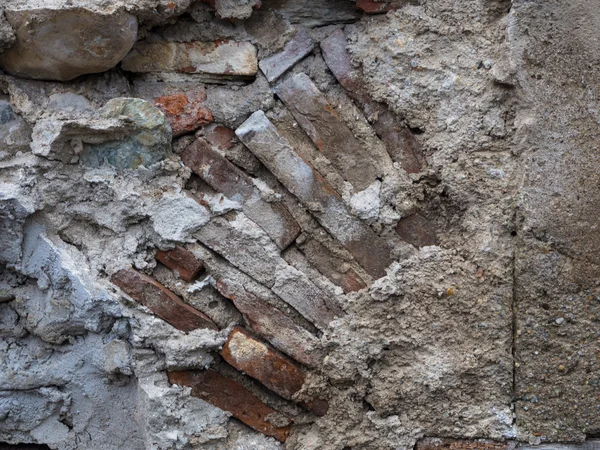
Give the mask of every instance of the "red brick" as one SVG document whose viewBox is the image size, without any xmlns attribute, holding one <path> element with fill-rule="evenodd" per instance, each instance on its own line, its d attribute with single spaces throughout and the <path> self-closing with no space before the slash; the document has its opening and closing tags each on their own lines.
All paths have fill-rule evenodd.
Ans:
<svg viewBox="0 0 600 450">
<path fill-rule="evenodd" d="M 155 106 L 161 109 L 166 116 L 171 126 L 174 137 L 194 131 L 201 126 L 211 123 L 213 120 L 212 112 L 200 104 L 206 100 L 206 94 L 202 91 L 187 93 L 181 93 L 160 97 L 155 100 Z"/>
<path fill-rule="evenodd" d="M 272 391 L 284 398 L 292 401 L 294 394 L 301 390 L 305 380 L 305 372 L 292 361 L 277 352 L 268 345 L 256 339 L 241 327 L 235 327 L 232 331 L 221 352 L 224 360 L 234 367 L 260 382 Z M 315 412 L 322 415 L 322 401 L 318 403 L 304 403 L 304 407 L 310 408 L 316 405 Z"/>
<path fill-rule="evenodd" d="M 199 398 L 221 409 L 229 412 L 236 418 L 252 428 L 266 435 L 271 436 L 282 442 L 286 440 L 289 434 L 289 426 L 277 427 L 269 422 L 269 416 L 279 413 L 265 404 L 238 382 L 225 377 L 217 372 L 210 370 L 201 372 L 197 371 L 175 371 L 167 373 L 170 383 L 192 387 L 191 395 Z"/>
<path fill-rule="evenodd" d="M 236 135 L 261 161 L 279 180 L 283 185 L 303 203 L 327 231 L 341 243 L 353 256 L 366 272 L 376 278 L 384 276 L 385 270 L 393 260 L 389 244 L 380 237 L 366 224 L 351 214 L 343 203 L 339 195 L 326 180 L 297 154 L 288 141 L 284 139 L 262 111 L 257 111 L 236 130 Z"/>
<path fill-rule="evenodd" d="M 235 134 L 233 130 L 222 125 L 212 124 L 207 126 L 203 130 L 205 139 L 213 146 L 220 150 L 226 150 L 231 148 L 234 144 Z"/>
<path fill-rule="evenodd" d="M 482 439 L 470 440 L 466 440 L 442 438 L 425 438 L 416 443 L 415 450 L 496 450 L 512 450 L 516 447 L 516 443 L 512 442 L 500 442 Z"/>
<path fill-rule="evenodd" d="M 340 285 L 345 293 L 359 291 L 367 287 L 366 283 L 362 280 L 355 270 L 349 269 L 342 277 L 340 281 Z"/>
<path fill-rule="evenodd" d="M 181 247 L 178 246 L 173 249 L 166 251 L 157 251 L 155 257 L 160 262 L 169 268 L 177 271 L 182 279 L 188 282 L 192 282 L 202 271 L 204 268 L 201 262 L 197 260 L 193 254 Z"/>
<path fill-rule="evenodd" d="M 280 310 L 246 289 L 245 284 L 235 281 L 225 275 L 218 278 L 216 286 L 219 293 L 233 302 L 236 307 L 245 317 L 254 331 L 262 336 L 278 349 L 303 364 L 310 367 L 318 367 L 324 356 L 318 347 L 319 341 L 315 336 L 297 324 Z"/>
<path fill-rule="evenodd" d="M 376 132 L 385 145 L 387 151 L 393 161 L 400 163 L 403 169 L 409 173 L 417 173 L 423 170 L 427 164 L 421 146 L 400 118 L 388 109 L 386 105 L 374 101 L 368 93 L 361 70 L 353 65 L 351 57 L 347 49 L 347 40 L 343 29 L 338 29 L 321 42 L 322 53 L 326 63 L 336 78 L 345 89 L 350 97 L 354 99 L 364 111 L 367 117 L 376 117 L 373 124 Z M 384 6 L 386 3 L 377 3 Z"/>
<path fill-rule="evenodd" d="M 406 242 L 418 247 L 437 245 L 436 230 L 434 224 L 418 212 L 416 212 L 400 220 L 397 225 L 396 230 L 399 236 Z"/>
<path fill-rule="evenodd" d="M 244 213 L 264 230 L 280 249 L 285 249 L 300 234 L 300 227 L 286 207 L 280 202 L 266 202 L 260 198 L 260 193 L 256 190 L 250 177 L 216 151 L 203 139 L 198 139 L 186 148 L 181 154 L 182 160 L 189 167 L 210 186 L 230 198 L 242 204 Z"/>
<path fill-rule="evenodd" d="M 118 272 L 112 276 L 111 281 L 134 300 L 150 309 L 156 315 L 181 331 L 188 332 L 200 328 L 205 328 L 215 330 L 219 328 L 204 314 L 184 302 L 176 295 L 150 277 L 138 272 L 133 269 L 127 269 Z"/>
<path fill-rule="evenodd" d="M 398 6 L 394 6 L 389 2 L 376 2 L 372 0 L 356 0 L 356 6 L 363 11 L 368 14 L 373 14 L 384 13 L 393 10 L 398 9 Z"/>
<path fill-rule="evenodd" d="M 357 140 L 353 133 L 342 120 L 333 107 L 305 73 L 299 73 L 277 86 L 275 90 L 278 96 L 290 111 L 301 127 L 341 176 L 359 191 L 365 189 L 383 174 L 383 161 L 366 146 Z"/>
</svg>

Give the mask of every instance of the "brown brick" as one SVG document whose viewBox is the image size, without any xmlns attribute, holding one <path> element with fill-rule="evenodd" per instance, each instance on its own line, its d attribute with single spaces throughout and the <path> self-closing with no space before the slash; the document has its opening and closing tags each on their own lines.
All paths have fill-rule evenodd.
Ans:
<svg viewBox="0 0 600 450">
<path fill-rule="evenodd" d="M 398 8 L 398 6 L 394 6 L 391 2 L 382 1 L 380 2 L 376 2 L 372 0 L 356 0 L 356 6 L 363 11 L 368 14 L 373 14 L 384 13 Z"/>
<path fill-rule="evenodd" d="M 171 126 L 174 137 L 195 131 L 198 127 L 211 123 L 213 120 L 212 112 L 200 104 L 206 100 L 206 94 L 202 91 L 196 91 L 194 92 L 177 94 L 159 97 L 155 101 L 155 106 L 161 109 L 166 116 Z"/>
<path fill-rule="evenodd" d="M 174 371 L 168 373 L 169 381 L 173 384 L 184 385 L 192 388 L 191 395 L 199 398 L 221 409 L 229 412 L 236 418 L 252 428 L 266 435 L 271 436 L 282 442 L 286 440 L 289 434 L 289 426 L 279 427 L 269 422 L 269 416 L 280 413 L 266 405 L 259 399 L 239 383 L 211 370 L 201 372 L 197 371 Z"/>
<path fill-rule="evenodd" d="M 213 146 L 220 150 L 226 150 L 231 148 L 234 144 L 235 134 L 233 130 L 222 125 L 212 124 L 207 126 L 203 130 L 205 139 Z"/>
<path fill-rule="evenodd" d="M 185 303 L 173 293 L 151 278 L 132 269 L 127 269 L 118 272 L 112 276 L 111 281 L 134 300 L 150 309 L 156 315 L 181 331 L 188 332 L 200 328 L 205 328 L 215 330 L 219 329 L 206 315 Z"/>
<path fill-rule="evenodd" d="M 416 212 L 400 220 L 397 225 L 396 230 L 399 236 L 406 242 L 418 247 L 437 245 L 436 229 L 433 223 L 431 222 L 418 212 Z"/>
<path fill-rule="evenodd" d="M 305 380 L 305 372 L 292 361 L 277 352 L 269 346 L 254 337 L 241 327 L 235 327 L 230 334 L 221 352 L 224 360 L 234 367 L 260 382 L 272 391 L 291 401 L 296 393 L 301 390 Z M 313 400 L 313 401 L 301 404 L 319 415 L 324 415 L 327 411 L 328 406 L 326 401 Z"/>
<path fill-rule="evenodd" d="M 325 179 L 301 158 L 267 118 L 263 111 L 257 111 L 236 130 L 236 135 L 261 161 L 279 180 L 282 184 L 304 204 L 330 234 L 334 237 L 348 250 L 367 273 L 377 278 L 385 276 L 385 270 L 392 261 L 391 250 L 388 243 L 378 236 L 370 227 L 350 213 L 343 203 L 339 195 Z"/>
<path fill-rule="evenodd" d="M 245 316 L 253 330 L 269 341 L 273 346 L 301 363 L 314 368 L 320 364 L 324 356 L 318 346 L 320 341 L 308 331 L 297 324 L 280 310 L 245 288 L 248 283 L 242 283 L 232 280 L 229 276 L 225 275 L 218 279 L 216 286 L 221 295 L 231 300 L 238 310 Z"/>
<path fill-rule="evenodd" d="M 264 230 L 280 249 L 286 248 L 300 234 L 300 227 L 284 205 L 279 202 L 267 202 L 261 199 L 259 192 L 254 186 L 250 177 L 216 151 L 212 149 L 208 143 L 202 139 L 198 139 L 185 149 L 181 155 L 184 163 L 206 182 L 209 186 L 242 205 L 244 213 Z"/>
<path fill-rule="evenodd" d="M 403 169 L 409 173 L 417 173 L 423 170 L 427 164 L 421 146 L 400 118 L 388 109 L 386 105 L 374 101 L 368 93 L 361 70 L 353 65 L 351 57 L 347 49 L 347 40 L 343 29 L 338 29 L 321 42 L 322 53 L 326 63 L 336 78 L 346 90 L 349 96 L 353 98 L 363 109 L 367 117 L 375 117 L 373 124 L 376 132 L 383 142 L 392 160 L 400 163 Z M 383 5 L 386 3 L 377 3 Z"/>
<path fill-rule="evenodd" d="M 301 28 L 290 41 L 286 43 L 283 50 L 268 57 L 261 60 L 259 66 L 262 71 L 270 82 L 274 81 L 310 53 L 311 53 L 314 47 L 314 42 L 305 30 Z"/>
<path fill-rule="evenodd" d="M 151 42 L 143 40 L 137 42 L 122 62 L 122 68 L 127 71 L 139 73 L 150 73 L 173 72 L 210 75 L 225 78 L 246 78 L 255 76 L 258 68 L 256 47 L 248 42 L 240 42 L 225 40 L 210 42 L 193 41 L 189 42 L 169 42 L 165 41 Z"/>
<path fill-rule="evenodd" d="M 382 161 L 377 158 L 369 148 L 358 141 L 353 133 L 341 119 L 333 107 L 305 73 L 299 73 L 277 86 L 275 90 L 277 95 L 281 99 L 305 132 L 311 139 L 320 152 L 323 153 L 342 177 L 353 185 L 356 190 L 364 190 L 383 174 Z"/>
<path fill-rule="evenodd" d="M 472 440 L 466 440 L 442 438 L 425 438 L 416 443 L 415 450 L 496 450 L 512 450 L 516 447 L 516 443 L 512 442 L 500 442 L 482 439 Z"/>
<path fill-rule="evenodd" d="M 195 258 L 193 254 L 181 247 L 178 246 L 173 249 L 166 251 L 157 251 L 155 257 L 160 262 L 169 268 L 177 271 L 182 279 L 188 282 L 192 282 L 202 271 L 203 267 L 202 263 Z"/>
</svg>

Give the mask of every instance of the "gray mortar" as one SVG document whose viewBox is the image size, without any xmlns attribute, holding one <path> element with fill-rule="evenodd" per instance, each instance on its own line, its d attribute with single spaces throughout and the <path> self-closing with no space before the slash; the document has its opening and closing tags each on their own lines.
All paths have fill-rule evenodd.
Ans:
<svg viewBox="0 0 600 450">
<path fill-rule="evenodd" d="M 184 0 L 125 0 L 107 3 L 84 0 L 0 0 L 0 49 L 11 44 L 14 34 L 3 18 L 2 9 L 85 7 L 94 10 L 126 10 L 139 17 L 141 38 L 177 41 L 233 38 L 255 42 L 261 58 L 280 50 L 298 27 L 306 27 L 315 42 L 344 25 L 353 59 L 362 67 L 370 94 L 404 118 L 425 148 L 429 167 L 420 174 L 408 174 L 390 161 L 383 179 L 360 193 L 352 192 L 273 94 L 272 87 L 260 73 L 253 82 L 218 83 L 192 76 L 135 76 L 117 69 L 63 83 L 0 76 L 0 153 L 0 443 L 38 442 L 59 450 L 176 449 L 410 450 L 421 436 L 506 439 L 545 446 L 526 449 L 596 449 L 598 444 L 559 446 L 558 442 L 581 442 L 600 433 L 599 366 L 597 350 L 600 339 L 598 196 L 598 95 L 600 52 L 600 13 L 591 1 L 420 0 L 388 14 L 361 17 L 349 0 L 263 0 L 263 8 L 246 22 L 220 22 L 206 4 Z M 189 135 L 174 143 L 174 154 L 149 167 L 120 171 L 107 166 L 92 169 L 35 155 L 28 149 L 35 124 L 80 120 L 79 139 L 92 138 L 93 112 L 115 97 L 138 97 L 148 100 L 193 88 L 204 88 L 216 122 L 236 128 L 254 111 L 265 110 L 269 118 L 343 196 L 346 206 L 384 237 L 397 239 L 393 226 L 417 208 L 429 214 L 438 230 L 439 246 L 417 248 L 398 244 L 396 262 L 369 289 L 345 295 L 311 268 L 304 253 L 315 251 L 312 240 L 331 249 L 344 266 L 353 267 L 367 282 L 373 281 L 241 143 L 222 153 L 257 179 L 264 196 L 280 196 L 304 230 L 282 258 L 329 295 L 346 312 L 320 334 L 273 294 L 272 301 L 315 336 L 329 353 L 321 368 L 311 373 L 301 397 L 312 392 L 329 399 L 329 414 L 319 419 L 262 390 L 260 397 L 294 418 L 296 425 L 284 446 L 251 430 L 217 408 L 190 395 L 190 389 L 169 385 L 165 369 L 199 369 L 221 364 L 215 353 L 225 341 L 227 328 L 243 319 L 215 290 L 210 277 L 191 292 L 174 274 L 154 261 L 154 251 L 190 242 L 210 219 L 240 208 L 205 190 L 206 208 L 184 194 L 196 182 L 177 156 Z M 190 303 L 204 309 L 225 331 L 180 332 L 120 292 L 107 280 L 117 270 L 131 266 L 154 276 Z M 368 121 L 333 78 L 317 48 L 278 81 L 303 71 L 311 78 L 362 143 L 375 151 L 382 148 Z M 261 247 L 264 234 L 245 237 L 239 248 Z M 223 261 L 213 255 L 208 270 L 220 270 Z"/>
</svg>

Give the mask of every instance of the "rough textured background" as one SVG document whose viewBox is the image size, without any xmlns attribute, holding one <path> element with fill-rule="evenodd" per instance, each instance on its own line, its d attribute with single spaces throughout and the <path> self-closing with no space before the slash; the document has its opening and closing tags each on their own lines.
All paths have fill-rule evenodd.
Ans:
<svg viewBox="0 0 600 450">
<path fill-rule="evenodd" d="M 182 0 L 124 0 L 116 2 L 0 0 L 0 52 L 0 116 L 0 443 L 43 443 L 53 449 L 412 449 L 422 437 L 493 440 L 554 450 L 600 436 L 600 236 L 598 231 L 600 14 L 594 1 L 427 0 L 386 2 L 391 11 L 368 16 L 351 0 L 286 0 L 193 2 Z M 280 134 L 341 196 L 341 204 L 371 229 L 392 253 L 386 275 L 375 280 L 319 218 L 328 213 L 291 195 L 284 179 L 235 138 L 232 131 L 261 109 Z M 251 314 L 225 298 L 219 280 L 230 283 L 236 294 L 263 299 L 279 316 L 265 328 L 279 337 L 314 346 L 302 362 L 319 361 L 307 371 L 306 384 L 294 400 L 327 399 L 329 412 L 320 418 L 229 367 L 218 354 L 234 324 L 246 326 L 265 336 Z M 70 53 L 77 40 L 70 39 L 55 61 L 39 61 L 45 46 L 56 51 L 56 43 L 44 37 L 38 56 L 14 50 L 42 23 L 58 37 L 64 33 L 55 10 L 79 10 L 102 17 L 99 30 L 128 18 L 137 22 L 137 41 L 122 65 L 98 67 L 98 53 Z M 240 382 L 266 404 L 294 422 L 285 444 L 259 433 L 168 380 L 167 371 L 203 370 L 210 367 Z M 211 318 L 222 331 L 199 329 L 186 333 L 160 319 L 110 283 L 111 275 L 130 267 L 147 274 Z M 340 118 L 331 129 L 309 130 L 312 119 L 327 127 L 328 112 L 299 118 L 301 99 L 277 94 L 279 83 L 291 83 L 303 72 Z M 218 157 L 235 165 L 242 175 L 193 173 L 182 151 L 198 137 L 207 140 Z M 156 249 L 170 249 L 181 244 L 202 260 L 208 272 L 191 284 L 155 260 Z M 414 150 L 427 163 L 408 171 L 403 157 L 386 150 L 380 117 L 392 117 Z M 335 33 L 346 38 L 352 74 L 341 80 L 322 48 Z M 133 43 L 95 40 L 99 32 L 90 26 L 88 39 L 119 62 Z M 257 67 L 283 50 L 284 74 L 270 83 Z M 374 161 L 374 172 L 356 170 L 345 151 L 355 145 Z M 328 153 L 329 131 L 349 128 L 351 132 Z M 300 228 L 300 235 L 277 220 L 284 205 Z M 294 242 L 286 248 L 273 238 L 283 228 Z M 58 71 L 63 56 L 84 74 L 72 80 L 71 64 Z M 287 301 L 313 301 L 307 312 Z M 305 30 L 300 44 L 287 46 L 298 30 Z M 34 17 L 19 29 L 11 17 Z M 328 325 L 321 311 L 338 314 Z M 243 195 L 229 195 L 222 189 L 243 190 Z M 48 66 L 62 75 L 48 76 Z M 585 450 L 598 448 L 588 440 Z"/>
</svg>

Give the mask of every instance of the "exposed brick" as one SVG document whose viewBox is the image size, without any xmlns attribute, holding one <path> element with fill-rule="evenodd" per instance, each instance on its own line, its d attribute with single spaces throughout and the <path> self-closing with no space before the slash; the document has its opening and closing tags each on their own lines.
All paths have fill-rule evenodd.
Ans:
<svg viewBox="0 0 600 450">
<path fill-rule="evenodd" d="M 282 51 L 261 60 L 259 66 L 262 71 L 270 82 L 275 80 L 314 50 L 314 42 L 305 29 L 300 29 L 290 41 L 286 43 Z"/>
<path fill-rule="evenodd" d="M 437 245 L 436 229 L 433 223 L 432 223 L 421 214 L 416 212 L 400 220 L 397 225 L 396 230 L 399 236 L 406 242 L 418 247 Z"/>
<path fill-rule="evenodd" d="M 290 111 L 294 117 L 319 150 L 328 159 L 343 178 L 349 182 L 358 190 L 363 190 L 375 181 L 383 173 L 382 164 L 368 147 L 360 143 L 349 128 L 341 119 L 333 107 L 305 73 L 299 73 L 276 87 L 276 93 Z"/>
<path fill-rule="evenodd" d="M 378 2 L 371 0 L 356 0 L 356 6 L 363 11 L 368 14 L 373 14 L 384 13 L 393 10 L 398 9 L 399 6 L 392 5 L 392 2 L 382 1 Z"/>
<path fill-rule="evenodd" d="M 234 281 L 227 274 L 218 279 L 216 286 L 221 295 L 231 300 L 238 310 L 245 316 L 253 330 L 262 336 L 278 349 L 298 361 L 310 367 L 318 367 L 324 356 L 318 347 L 319 343 L 318 339 L 309 332 L 298 325 L 281 311 L 247 289 L 248 283 L 237 282 L 238 275 Z"/>
<path fill-rule="evenodd" d="M 231 148 L 234 144 L 235 134 L 233 130 L 222 125 L 212 124 L 203 128 L 204 136 L 207 141 L 212 145 L 220 150 L 226 150 Z"/>
<path fill-rule="evenodd" d="M 219 329 L 206 315 L 185 303 L 173 293 L 151 278 L 132 269 L 127 269 L 118 272 L 112 276 L 111 281 L 128 295 L 136 301 L 150 309 L 156 315 L 181 331 L 188 332 L 200 328 L 205 328 L 215 330 Z"/>
<path fill-rule="evenodd" d="M 409 173 L 419 173 L 427 164 L 421 146 L 400 118 L 388 109 L 386 105 L 374 101 L 368 93 L 361 70 L 353 65 L 351 57 L 347 49 L 347 40 L 343 29 L 338 29 L 321 42 L 322 54 L 328 66 L 336 78 L 349 94 L 363 109 L 367 117 L 375 117 L 373 125 L 376 132 L 385 145 L 387 151 L 393 161 L 400 163 L 403 169 Z M 381 6 L 387 3 L 376 3 Z"/>
<path fill-rule="evenodd" d="M 279 133 L 262 111 L 257 111 L 236 130 L 236 135 L 282 183 L 292 193 L 306 206 L 328 232 L 337 239 L 353 255 L 356 260 L 368 273 L 377 278 L 385 275 L 385 270 L 392 261 L 390 246 L 367 225 L 351 214 L 344 205 L 338 193 L 310 166 L 302 159 Z"/>
<path fill-rule="evenodd" d="M 228 78 L 242 78 L 255 76 L 258 69 L 256 48 L 249 42 L 225 41 L 205 42 L 195 41 L 182 43 L 176 42 L 158 42 L 138 41 L 130 52 L 122 61 L 123 70 L 140 73 L 165 72 L 174 72 L 213 75 Z"/>
<path fill-rule="evenodd" d="M 269 422 L 270 415 L 282 415 L 265 404 L 238 382 L 225 377 L 217 372 L 210 370 L 201 372 L 197 371 L 174 371 L 168 373 L 169 381 L 173 384 L 184 385 L 192 388 L 191 395 L 199 398 L 221 409 L 229 412 L 236 418 L 252 428 L 266 435 L 271 436 L 282 442 L 286 440 L 289 434 L 289 426 L 277 426 Z"/>
<path fill-rule="evenodd" d="M 279 202 L 267 202 L 261 199 L 259 192 L 254 186 L 250 177 L 243 172 L 216 151 L 212 149 L 206 141 L 198 139 L 184 150 L 181 154 L 184 163 L 189 167 L 210 186 L 233 200 L 242 204 L 244 213 L 264 230 L 280 249 L 286 248 L 298 235 L 300 231 L 300 227 L 284 205 Z"/>
<path fill-rule="evenodd" d="M 241 327 L 235 327 L 230 334 L 221 352 L 224 360 L 234 367 L 260 382 L 272 391 L 284 398 L 292 400 L 294 395 L 301 390 L 306 376 L 302 368 L 267 345 L 254 337 Z M 322 415 L 322 402 L 316 404 L 315 412 Z M 302 404 L 310 409 L 312 403 Z"/>
<path fill-rule="evenodd" d="M 157 251 L 155 257 L 160 262 L 169 268 L 177 271 L 182 279 L 188 282 L 192 282 L 203 270 L 203 266 L 201 262 L 197 260 L 193 254 L 181 247 L 178 246 L 173 249 L 166 251 Z"/>
<path fill-rule="evenodd" d="M 155 100 L 155 106 L 161 109 L 166 116 L 171 126 L 174 137 L 194 131 L 201 126 L 213 122 L 213 117 L 211 111 L 201 106 L 201 103 L 206 100 L 206 95 L 202 90 L 188 93 L 181 93 L 160 97 Z"/>
<path fill-rule="evenodd" d="M 416 443 L 415 450 L 487 450 L 513 450 L 516 446 L 516 442 L 499 442 L 481 439 L 473 440 L 466 440 L 441 438 L 425 438 Z"/>
<path fill-rule="evenodd" d="M 312 283 L 305 274 L 288 265 L 280 256 L 277 247 L 270 241 L 259 227 L 242 214 L 238 214 L 230 220 L 223 217 L 217 217 L 198 231 L 194 236 L 205 245 L 221 255 L 235 266 L 261 283 L 269 287 L 282 299 L 308 320 L 321 329 L 326 328 L 336 315 L 343 315 L 331 302 L 328 295 Z"/>
</svg>

